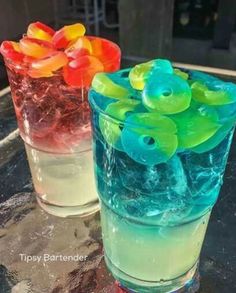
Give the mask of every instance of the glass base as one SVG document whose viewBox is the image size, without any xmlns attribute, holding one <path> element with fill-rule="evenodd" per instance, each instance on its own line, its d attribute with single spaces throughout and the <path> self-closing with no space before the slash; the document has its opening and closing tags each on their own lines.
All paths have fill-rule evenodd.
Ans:
<svg viewBox="0 0 236 293">
<path fill-rule="evenodd" d="M 118 280 L 119 284 L 117 287 L 117 292 L 132 293 L 194 293 L 198 291 L 200 286 L 198 266 L 198 262 L 187 272 L 180 276 L 174 279 L 170 280 L 162 280 L 158 282 L 153 282 L 137 279 L 121 271 L 111 263 L 111 262 L 105 255 L 105 260 L 107 265 L 109 269 L 112 273 L 116 280 Z"/>
<path fill-rule="evenodd" d="M 90 215 L 96 212 L 101 209 L 100 208 L 99 201 L 97 200 L 90 202 L 89 204 L 76 206 L 61 206 L 55 205 L 43 200 L 42 198 L 36 195 L 37 201 L 41 208 L 48 213 L 59 217 L 85 217 Z"/>
</svg>

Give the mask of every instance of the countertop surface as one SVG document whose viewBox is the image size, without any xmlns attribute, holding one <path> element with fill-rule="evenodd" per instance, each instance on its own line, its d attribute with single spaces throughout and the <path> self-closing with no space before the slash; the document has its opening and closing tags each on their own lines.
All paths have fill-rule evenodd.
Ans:
<svg viewBox="0 0 236 293">
<path fill-rule="evenodd" d="M 115 292 L 113 279 L 109 274 L 104 265 L 99 213 L 84 219 L 77 218 L 65 219 L 59 218 L 46 214 L 36 203 L 29 169 L 23 145 L 16 128 L 13 110 L 4 115 L 0 114 L 0 293 L 32 293 L 110 293 Z M 223 293 L 236 292 L 236 157 L 236 136 L 231 149 L 223 184 L 218 202 L 213 210 L 202 251 L 200 268 L 201 278 L 201 287 L 199 293 Z M 62 256 L 71 257 L 71 261 L 61 261 Z M 26 259 L 30 255 L 34 255 L 36 259 Z"/>
</svg>

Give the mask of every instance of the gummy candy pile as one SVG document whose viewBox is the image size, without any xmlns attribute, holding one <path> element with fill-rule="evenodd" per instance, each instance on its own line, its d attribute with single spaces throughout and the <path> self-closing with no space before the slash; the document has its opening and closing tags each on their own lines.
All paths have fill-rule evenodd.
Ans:
<svg viewBox="0 0 236 293">
<path fill-rule="evenodd" d="M 236 85 L 230 82 L 225 82 L 213 76 L 200 72 L 174 68 L 168 60 L 156 59 L 116 73 L 109 74 L 101 73 L 97 74 L 93 80 L 90 95 L 90 101 L 93 108 L 97 109 L 100 114 L 98 123 L 102 135 L 107 144 L 120 151 L 125 153 L 135 161 L 142 164 L 151 166 L 167 162 L 175 153 L 185 151 L 192 151 L 196 153 L 201 153 L 209 151 L 216 147 L 227 135 L 234 126 L 236 119 Z"/>
<path fill-rule="evenodd" d="M 5 41 L 1 44 L 0 52 L 2 53 L 6 66 L 19 128 L 24 141 L 33 146 L 46 151 L 73 152 L 83 139 L 89 139 L 91 134 L 90 117 L 90 111 L 88 103 L 87 94 L 88 88 L 95 73 L 102 71 L 112 72 L 119 69 L 120 63 L 120 49 L 116 44 L 101 38 L 84 36 L 85 32 L 84 26 L 78 23 L 64 27 L 56 32 L 51 28 L 39 22 L 29 24 L 27 32 L 19 42 Z"/>
<path fill-rule="evenodd" d="M 50 77 L 61 70 L 66 83 L 71 86 L 84 87 L 89 87 L 92 79 L 95 73 L 104 71 L 108 72 L 118 70 L 117 65 L 112 62 L 115 58 L 119 64 L 120 53 L 117 46 L 113 43 L 100 38 L 84 36 L 85 32 L 85 28 L 82 24 L 78 23 L 64 27 L 57 31 L 55 31 L 50 27 L 40 22 L 36 22 L 29 25 L 25 36 L 18 42 L 8 41 L 4 41 L 1 45 L 0 51 L 4 57 L 8 67 L 14 66 L 14 69 L 21 73 L 26 73 L 33 78 Z"/>
</svg>

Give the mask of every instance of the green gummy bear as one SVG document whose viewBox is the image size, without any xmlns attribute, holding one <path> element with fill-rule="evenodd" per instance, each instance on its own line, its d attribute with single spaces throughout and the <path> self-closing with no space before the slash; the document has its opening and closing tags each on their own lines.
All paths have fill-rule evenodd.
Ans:
<svg viewBox="0 0 236 293">
<path fill-rule="evenodd" d="M 228 134 L 235 124 L 235 119 L 231 120 L 222 125 L 214 135 L 207 140 L 201 144 L 191 149 L 193 151 L 197 153 L 203 153 L 211 150 L 221 143 Z"/>
<path fill-rule="evenodd" d="M 103 115 L 105 114 L 100 114 L 99 121 L 99 126 L 102 134 L 107 143 L 113 147 L 118 150 L 123 150 L 120 139 L 123 124 L 127 116 L 127 114 L 133 113 L 141 103 L 139 102 L 141 101 L 133 100 L 124 100 L 108 105 L 105 111 L 105 113 L 109 116 Z"/>
<path fill-rule="evenodd" d="M 116 99 L 124 99 L 129 98 L 131 94 L 129 90 L 128 89 L 117 84 L 112 81 L 106 73 L 97 73 L 93 79 L 92 84 L 92 88 L 98 93 L 104 96 Z"/>
<path fill-rule="evenodd" d="M 209 90 L 209 88 L 204 84 L 200 82 L 196 81 L 191 84 L 192 94 L 194 100 L 208 105 L 222 105 L 229 104 L 235 102 L 234 100 L 230 99 L 230 97 L 227 91 L 221 90 Z"/>
<path fill-rule="evenodd" d="M 177 125 L 177 131 L 179 148 L 192 148 L 199 145 L 203 143 L 213 136 L 218 130 L 222 126 L 218 122 L 218 116 L 216 110 L 207 106 L 202 105 L 197 107 L 197 104 L 193 104 L 189 109 L 181 113 L 173 115 L 171 117 Z"/>
<path fill-rule="evenodd" d="M 174 71 L 175 74 L 185 80 L 188 80 L 189 77 L 188 73 L 185 72 L 177 68 L 175 68 Z"/>
<path fill-rule="evenodd" d="M 164 73 L 168 73 L 172 74 L 173 73 L 173 69 L 171 64 L 168 60 L 162 59 L 157 59 L 148 62 L 137 65 L 130 70 L 129 77 L 130 83 L 133 88 L 137 90 L 143 90 L 146 82 L 149 76 L 157 72 Z"/>
</svg>

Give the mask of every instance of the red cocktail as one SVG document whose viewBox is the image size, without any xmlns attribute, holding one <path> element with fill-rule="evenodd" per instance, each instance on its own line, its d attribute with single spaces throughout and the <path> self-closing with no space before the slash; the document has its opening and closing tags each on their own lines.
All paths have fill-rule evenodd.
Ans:
<svg viewBox="0 0 236 293">
<path fill-rule="evenodd" d="M 77 24 L 65 27 L 56 32 L 43 24 L 37 22 L 28 27 L 27 35 L 22 38 L 19 43 L 6 41 L 2 43 L 1 50 L 6 66 L 19 128 L 21 136 L 24 140 L 34 183 L 40 205 L 49 212 L 61 216 L 89 214 L 98 208 L 97 196 L 91 176 L 92 171 L 91 135 L 90 116 L 87 95 L 90 84 L 94 75 L 98 72 L 111 72 L 120 68 L 120 49 L 116 44 L 101 38 L 84 36 L 85 30 L 82 24 Z"/>
</svg>

